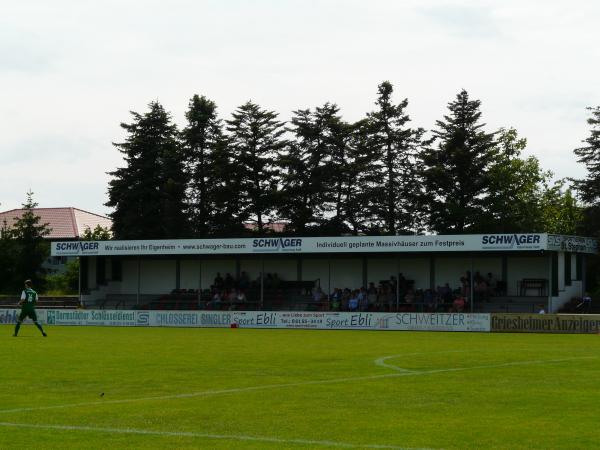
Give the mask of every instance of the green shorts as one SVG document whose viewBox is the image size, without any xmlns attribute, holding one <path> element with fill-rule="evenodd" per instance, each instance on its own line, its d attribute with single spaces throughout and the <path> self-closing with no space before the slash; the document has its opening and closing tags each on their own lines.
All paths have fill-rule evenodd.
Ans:
<svg viewBox="0 0 600 450">
<path fill-rule="evenodd" d="M 21 323 L 25 318 L 29 317 L 35 322 L 37 322 L 37 315 L 35 309 L 22 309 L 18 319 Z"/>
</svg>

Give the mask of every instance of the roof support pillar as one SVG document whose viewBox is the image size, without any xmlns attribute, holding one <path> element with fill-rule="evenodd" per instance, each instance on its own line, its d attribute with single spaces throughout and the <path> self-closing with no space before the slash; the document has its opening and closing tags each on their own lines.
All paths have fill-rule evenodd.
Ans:
<svg viewBox="0 0 600 450">
<path fill-rule="evenodd" d="M 139 309 L 140 301 L 141 279 L 141 258 L 142 257 L 138 256 L 137 261 L 137 286 L 136 301 L 136 305 Z"/>
</svg>

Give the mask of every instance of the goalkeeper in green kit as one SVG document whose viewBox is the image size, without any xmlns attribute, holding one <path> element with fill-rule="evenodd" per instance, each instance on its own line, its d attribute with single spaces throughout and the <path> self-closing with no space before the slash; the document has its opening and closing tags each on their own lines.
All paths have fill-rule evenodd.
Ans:
<svg viewBox="0 0 600 450">
<path fill-rule="evenodd" d="M 25 280 L 25 288 L 22 292 L 18 305 L 21 306 L 21 312 L 18 318 L 13 337 L 17 336 L 22 322 L 27 317 L 31 318 L 36 326 L 45 338 L 47 336 L 42 327 L 38 322 L 35 308 L 38 298 L 37 292 L 32 289 L 32 284 L 31 280 Z"/>
</svg>

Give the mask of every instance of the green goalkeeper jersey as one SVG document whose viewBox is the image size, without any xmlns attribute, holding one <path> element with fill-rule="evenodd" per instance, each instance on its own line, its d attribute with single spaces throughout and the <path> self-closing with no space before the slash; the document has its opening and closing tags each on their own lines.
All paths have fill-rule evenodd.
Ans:
<svg viewBox="0 0 600 450">
<path fill-rule="evenodd" d="M 23 310 L 33 310 L 35 307 L 36 301 L 37 303 L 38 296 L 37 292 L 30 288 L 26 288 L 23 292 L 24 300 L 22 307 Z"/>
</svg>

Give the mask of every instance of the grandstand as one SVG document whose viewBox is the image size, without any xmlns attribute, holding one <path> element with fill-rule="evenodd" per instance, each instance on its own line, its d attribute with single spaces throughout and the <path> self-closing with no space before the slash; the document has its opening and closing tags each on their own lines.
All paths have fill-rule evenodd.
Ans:
<svg viewBox="0 0 600 450">
<path fill-rule="evenodd" d="M 84 307 L 104 309 L 313 310 L 413 311 L 420 312 L 460 311 L 483 312 L 535 312 L 541 305 L 549 312 L 556 312 L 584 292 L 586 255 L 597 252 L 598 242 L 589 238 L 543 234 L 519 234 L 515 235 L 392 236 L 381 237 L 285 238 L 178 240 L 121 241 L 99 241 L 82 246 L 61 242 L 52 243 L 52 256 L 79 256 L 81 260 L 81 303 Z"/>
</svg>

